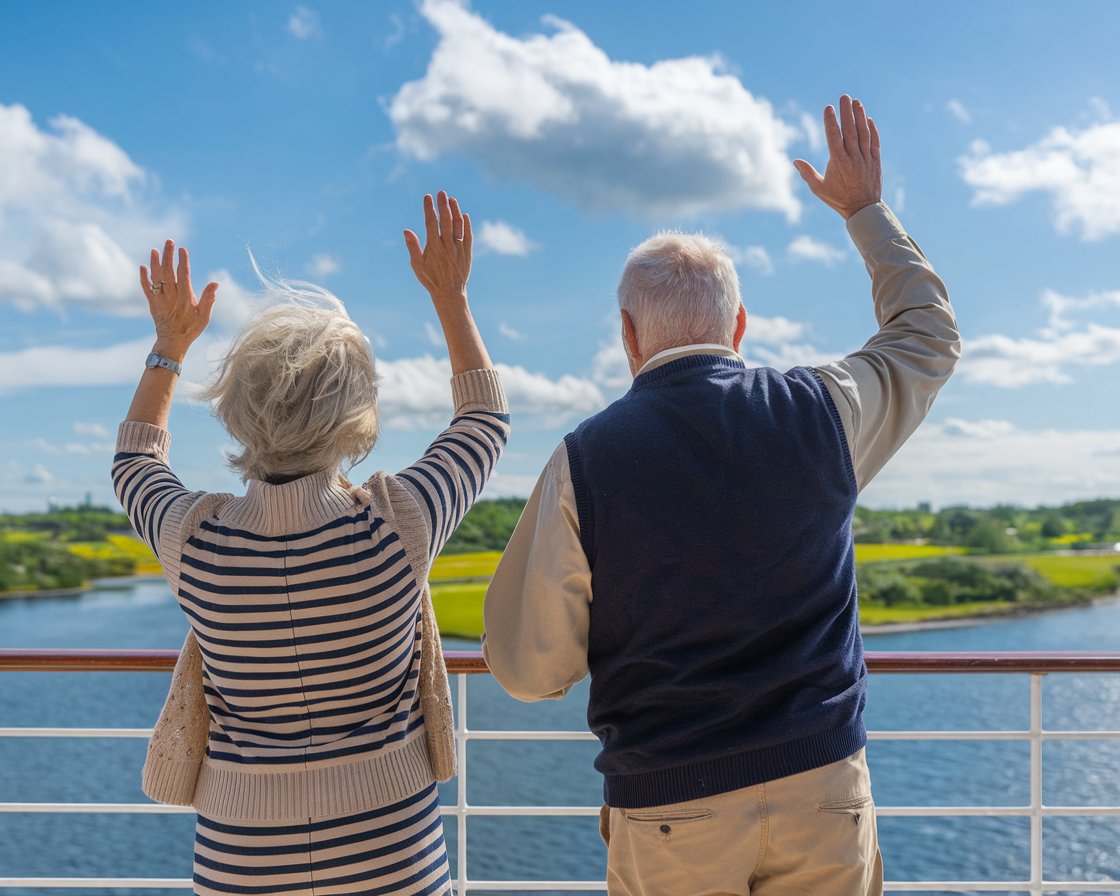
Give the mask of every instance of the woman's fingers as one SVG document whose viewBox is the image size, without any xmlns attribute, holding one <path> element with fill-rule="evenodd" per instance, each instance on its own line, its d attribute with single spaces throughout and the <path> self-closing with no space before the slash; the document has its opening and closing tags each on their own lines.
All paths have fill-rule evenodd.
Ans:
<svg viewBox="0 0 1120 896">
<path fill-rule="evenodd" d="M 174 285 L 174 242 L 168 239 L 165 243 L 162 259 L 160 279 L 170 285 Z"/>
<path fill-rule="evenodd" d="M 467 253 L 471 253 L 473 242 L 473 233 L 469 214 L 463 214 L 463 237 L 464 247 Z"/>
<path fill-rule="evenodd" d="M 184 248 L 180 248 L 178 252 L 178 259 L 179 261 L 176 276 L 177 282 L 186 286 L 189 295 L 190 292 L 190 271 L 188 251 Z"/>
<path fill-rule="evenodd" d="M 446 191 L 440 190 L 437 195 L 437 200 L 439 216 L 440 237 L 445 240 L 449 241 L 452 237 L 453 233 L 452 214 Z"/>
<path fill-rule="evenodd" d="M 439 235 L 439 226 L 433 199 L 430 194 L 426 194 L 423 200 L 423 204 L 426 232 L 426 243 L 432 243 L 438 239 Z"/>
<path fill-rule="evenodd" d="M 452 226 L 452 237 L 457 240 L 464 240 L 464 229 L 463 216 L 458 201 L 454 198 L 450 198 L 449 201 Z"/>
<path fill-rule="evenodd" d="M 211 312 L 216 300 L 216 294 L 220 285 L 216 282 L 210 282 L 204 289 L 199 301 L 198 307 L 202 320 L 202 326 L 205 327 L 208 323 L 210 318 Z"/>
</svg>

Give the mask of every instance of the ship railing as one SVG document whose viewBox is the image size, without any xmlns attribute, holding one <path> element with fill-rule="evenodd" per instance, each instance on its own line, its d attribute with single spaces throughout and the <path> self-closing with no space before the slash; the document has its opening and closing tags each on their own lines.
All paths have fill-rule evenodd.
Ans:
<svg viewBox="0 0 1120 896">
<path fill-rule="evenodd" d="M 1120 673 L 1120 654 L 1012 652 L 953 653 L 868 652 L 866 659 L 871 675 L 975 674 L 1012 674 L 1029 676 L 1029 727 L 1025 729 L 941 730 L 876 730 L 868 734 L 872 741 L 976 741 L 1027 742 L 1029 746 L 1029 802 L 1025 805 L 951 805 L 927 806 L 877 805 L 878 817 L 1005 817 L 1029 819 L 1029 880 L 910 880 L 885 882 L 886 892 L 1001 893 L 1120 892 L 1120 880 L 1050 880 L 1043 877 L 1044 819 L 1061 817 L 1120 818 L 1120 805 L 1055 806 L 1043 802 L 1043 748 L 1046 743 L 1067 740 L 1120 742 L 1120 730 L 1052 730 L 1043 727 L 1043 678 L 1054 674 Z M 467 802 L 468 745 L 477 741 L 566 741 L 594 739 L 587 731 L 471 729 L 468 699 L 468 676 L 489 673 L 482 656 L 477 652 L 448 651 L 445 655 L 457 694 L 458 769 L 455 804 L 442 807 L 456 827 L 456 892 L 549 891 L 603 892 L 607 887 L 602 880 L 484 880 L 471 878 L 468 863 L 468 819 L 480 817 L 536 817 L 599 816 L 599 806 L 480 805 Z M 94 650 L 30 650 L 0 649 L 0 671 L 69 671 L 170 672 L 178 651 Z M 0 889 L 118 889 L 191 890 L 188 879 L 12 877 L 0 870 Z M 0 813 L 190 813 L 191 809 L 150 803 L 0 802 Z M 150 729 L 0 727 L 0 738 L 148 738 Z"/>
</svg>

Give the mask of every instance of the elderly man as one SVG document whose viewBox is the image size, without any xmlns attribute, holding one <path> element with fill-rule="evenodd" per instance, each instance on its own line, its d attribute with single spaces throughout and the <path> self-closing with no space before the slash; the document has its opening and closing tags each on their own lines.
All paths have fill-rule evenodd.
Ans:
<svg viewBox="0 0 1120 896">
<path fill-rule="evenodd" d="M 608 843 L 608 884 L 611 894 L 748 894 L 766 896 L 880 893 L 882 878 L 862 719 L 867 681 L 858 617 L 851 521 L 858 494 L 921 422 L 959 356 L 959 336 L 944 286 L 891 211 L 882 203 L 878 131 L 860 103 L 845 96 L 823 115 L 830 156 L 824 177 L 804 160 L 794 163 L 814 194 L 842 215 L 870 273 L 879 331 L 859 352 L 815 368 L 747 368 L 737 354 L 747 323 L 734 267 L 719 246 L 701 236 L 661 233 L 631 252 L 619 288 L 622 336 L 634 380 L 630 392 L 566 436 L 541 475 L 486 595 L 484 648 L 491 669 L 506 691 L 523 700 L 558 698 L 590 672 L 588 723 L 603 745 L 595 765 L 604 777 L 603 839 Z"/>
</svg>

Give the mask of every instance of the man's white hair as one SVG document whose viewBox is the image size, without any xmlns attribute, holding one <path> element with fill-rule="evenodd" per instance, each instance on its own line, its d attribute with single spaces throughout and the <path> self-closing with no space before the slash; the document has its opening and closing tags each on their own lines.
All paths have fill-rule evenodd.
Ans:
<svg viewBox="0 0 1120 896">
<path fill-rule="evenodd" d="M 377 378 L 369 342 L 334 295 L 310 284 L 265 280 L 272 303 L 243 326 L 204 396 L 214 404 L 214 414 L 244 450 L 228 459 L 244 480 L 290 477 L 338 467 L 345 461 L 356 464 L 370 453 L 378 435 Z"/>
<path fill-rule="evenodd" d="M 741 299 L 738 273 L 721 243 L 703 235 L 671 231 L 658 233 L 633 249 L 628 257 L 618 289 L 618 306 L 629 314 L 634 323 L 641 352 L 647 358 L 659 351 L 675 346 L 696 343 L 716 343 L 731 346 Z"/>
</svg>

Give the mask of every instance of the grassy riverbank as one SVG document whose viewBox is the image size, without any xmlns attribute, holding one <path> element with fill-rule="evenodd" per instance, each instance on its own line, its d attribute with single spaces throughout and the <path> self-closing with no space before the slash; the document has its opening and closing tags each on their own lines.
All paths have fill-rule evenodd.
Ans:
<svg viewBox="0 0 1120 896">
<path fill-rule="evenodd" d="M 1120 553 L 1074 551 L 972 556 L 961 546 L 889 543 L 879 544 L 857 543 L 855 550 L 861 593 L 861 623 L 866 627 L 918 625 L 1024 613 L 1079 604 L 1120 589 Z M 9 531 L 0 533 L 0 561 L 8 557 L 5 584 L 0 596 L 34 597 L 39 594 L 77 593 L 93 579 L 116 576 L 160 574 L 159 562 L 143 542 L 131 534 L 107 533 L 100 539 L 60 540 L 55 533 L 40 531 Z M 431 576 L 433 601 L 442 633 L 475 639 L 483 630 L 482 606 L 486 588 L 501 557 L 500 550 L 445 554 L 436 559 Z"/>
<path fill-rule="evenodd" d="M 921 592 L 915 589 L 917 600 L 892 603 L 862 602 L 860 612 L 863 627 L 887 627 L 1006 616 L 1086 603 L 1096 596 L 1113 593 L 1120 587 L 1120 554 L 1099 555 L 1046 553 L 964 558 L 964 548 L 946 546 L 890 544 L 856 544 L 856 562 L 863 571 L 875 566 L 903 576 L 909 565 L 947 558 L 963 563 L 999 568 L 1019 565 L 1038 574 L 1043 583 L 1033 592 L 1016 592 L 1014 599 L 964 600 L 938 605 L 920 603 Z M 502 554 L 494 551 L 438 557 L 431 576 L 433 601 L 442 633 L 475 639 L 483 631 L 482 604 L 487 584 Z M 1011 577 L 1011 587 L 1022 587 Z"/>
</svg>

